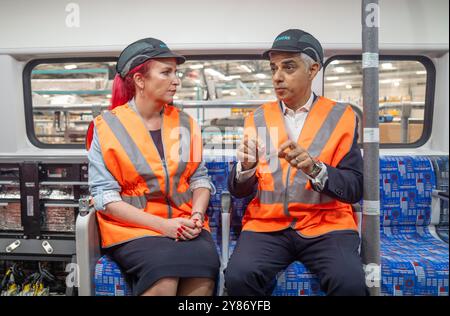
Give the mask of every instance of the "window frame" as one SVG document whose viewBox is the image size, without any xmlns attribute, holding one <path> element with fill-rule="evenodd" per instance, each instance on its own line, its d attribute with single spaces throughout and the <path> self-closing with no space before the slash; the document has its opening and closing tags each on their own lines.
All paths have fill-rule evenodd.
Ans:
<svg viewBox="0 0 450 316">
<path fill-rule="evenodd" d="M 31 87 L 31 72 L 38 64 L 53 63 L 66 63 L 89 62 L 117 62 L 118 57 L 108 56 L 104 57 L 68 57 L 32 59 L 25 66 L 22 75 L 23 84 L 24 104 L 25 113 L 26 133 L 29 140 L 32 144 L 38 148 L 45 149 L 85 149 L 85 144 L 51 144 L 45 143 L 39 140 L 35 133 Z M 184 55 L 187 61 L 196 61 L 222 59 L 229 60 L 238 60 L 242 59 L 251 60 L 265 60 L 260 54 L 235 54 L 229 55 L 225 54 L 209 55 Z"/>
<path fill-rule="evenodd" d="M 62 58 L 52 58 L 34 59 L 30 61 L 25 65 L 22 78 L 23 80 L 24 105 L 25 109 L 25 113 L 26 133 L 29 140 L 36 147 L 43 149 L 85 149 L 85 144 L 51 144 L 40 141 L 36 135 L 34 127 L 33 105 L 32 101 L 31 80 L 31 75 L 32 71 L 37 65 L 49 63 L 69 63 L 92 62 L 117 62 L 117 57 L 66 57 Z"/>
<path fill-rule="evenodd" d="M 32 106 L 31 79 L 31 72 L 37 65 L 45 63 L 65 63 L 88 62 L 117 62 L 117 57 L 71 57 L 34 59 L 29 61 L 25 66 L 23 72 L 23 86 L 26 128 L 26 133 L 29 140 L 34 146 L 44 149 L 81 149 L 85 148 L 84 144 L 50 144 L 40 141 L 37 137 L 34 128 L 34 119 Z M 425 95 L 424 123 L 422 135 L 416 142 L 404 144 L 405 143 L 380 143 L 380 148 L 417 148 L 422 146 L 431 138 L 434 107 L 435 86 L 436 78 L 436 70 L 434 64 L 430 58 L 420 55 L 380 55 L 378 60 L 418 61 L 424 66 L 427 72 L 426 78 Z M 261 55 L 255 54 L 236 54 L 230 55 L 225 54 L 209 55 L 185 55 L 187 61 L 198 60 L 212 60 L 216 59 L 235 60 L 243 59 L 252 60 L 265 60 Z M 325 72 L 327 66 L 334 60 L 361 60 L 361 55 L 334 55 L 327 59 L 323 67 L 322 94 L 324 94 Z"/>
<path fill-rule="evenodd" d="M 420 55 L 379 55 L 379 61 L 389 60 L 396 61 L 416 61 L 422 64 L 427 72 L 426 77 L 425 93 L 424 110 L 423 129 L 421 137 L 416 141 L 412 143 L 379 143 L 380 149 L 388 149 L 393 148 L 397 149 L 406 148 L 418 148 L 424 145 L 430 139 L 432 132 L 435 93 L 436 77 L 436 71 L 435 66 L 432 60 L 426 56 Z M 325 71 L 327 66 L 334 60 L 349 60 L 362 61 L 362 55 L 334 55 L 327 59 L 323 67 L 322 95 L 325 95 Z M 362 142 L 360 145 L 362 149 Z M 364 122 L 360 122 L 361 125 Z"/>
</svg>

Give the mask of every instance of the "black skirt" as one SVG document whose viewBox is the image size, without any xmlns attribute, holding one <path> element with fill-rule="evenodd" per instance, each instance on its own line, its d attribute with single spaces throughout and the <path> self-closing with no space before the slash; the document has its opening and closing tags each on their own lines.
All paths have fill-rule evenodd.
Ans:
<svg viewBox="0 0 450 316">
<path fill-rule="evenodd" d="M 220 267 L 220 260 L 213 239 L 208 231 L 202 230 L 199 236 L 193 240 L 177 242 L 171 238 L 158 236 L 150 236 L 137 239 L 108 249 L 108 253 L 129 276 L 132 283 L 133 295 L 140 295 L 148 289 L 158 280 L 167 277 L 192 278 L 208 278 L 216 280 Z"/>
</svg>

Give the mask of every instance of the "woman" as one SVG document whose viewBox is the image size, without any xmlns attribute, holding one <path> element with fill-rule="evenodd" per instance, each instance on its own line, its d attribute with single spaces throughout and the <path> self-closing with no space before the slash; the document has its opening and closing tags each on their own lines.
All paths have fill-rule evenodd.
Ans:
<svg viewBox="0 0 450 316">
<path fill-rule="evenodd" d="M 102 247 L 133 278 L 133 294 L 138 295 L 211 295 L 214 288 L 214 281 L 219 271 L 220 262 L 209 228 L 205 212 L 208 205 L 212 186 L 202 159 L 202 142 L 200 130 L 193 119 L 170 104 L 180 82 L 176 74 L 176 67 L 185 61 L 184 57 L 175 54 L 161 41 L 150 37 L 130 44 L 120 54 L 117 65 L 117 74 L 113 83 L 112 104 L 109 110 L 94 120 L 95 127 L 90 128 L 86 143 L 89 148 L 89 182 L 102 238 Z"/>
</svg>

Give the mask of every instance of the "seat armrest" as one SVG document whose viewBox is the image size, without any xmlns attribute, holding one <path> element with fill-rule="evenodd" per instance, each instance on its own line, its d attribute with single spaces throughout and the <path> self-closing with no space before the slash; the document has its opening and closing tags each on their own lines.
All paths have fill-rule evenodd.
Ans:
<svg viewBox="0 0 450 316">
<path fill-rule="evenodd" d="M 432 192 L 431 213 L 432 211 L 431 218 L 431 225 L 438 225 L 440 221 L 441 200 L 442 201 L 448 201 L 448 198 L 449 194 L 447 191 L 439 190 L 433 190 Z"/>
<path fill-rule="evenodd" d="M 94 289 L 94 276 L 96 263 L 101 256 L 100 238 L 98 228 L 95 209 L 87 203 L 85 199 L 80 199 L 80 211 L 76 221 L 76 252 L 78 268 L 78 283 L 79 287 L 78 292 L 80 296 L 92 296 L 95 294 Z"/>
<path fill-rule="evenodd" d="M 224 270 L 226 269 L 229 257 L 230 228 L 231 218 L 230 210 L 231 208 L 231 194 L 227 191 L 223 191 L 221 195 L 221 234 L 222 232 L 221 255 L 222 253 L 218 290 L 218 295 L 220 296 L 224 295 Z"/>
</svg>

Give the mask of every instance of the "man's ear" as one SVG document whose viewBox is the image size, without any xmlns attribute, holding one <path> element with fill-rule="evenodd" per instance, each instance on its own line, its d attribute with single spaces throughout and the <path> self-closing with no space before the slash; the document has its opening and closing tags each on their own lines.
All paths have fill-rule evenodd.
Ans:
<svg viewBox="0 0 450 316">
<path fill-rule="evenodd" d="M 312 80 L 314 79 L 317 74 L 320 70 L 320 65 L 319 63 L 315 63 L 310 67 L 309 74 L 309 79 Z"/>
</svg>

